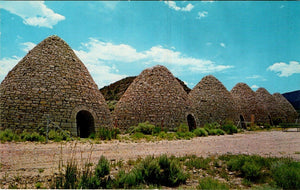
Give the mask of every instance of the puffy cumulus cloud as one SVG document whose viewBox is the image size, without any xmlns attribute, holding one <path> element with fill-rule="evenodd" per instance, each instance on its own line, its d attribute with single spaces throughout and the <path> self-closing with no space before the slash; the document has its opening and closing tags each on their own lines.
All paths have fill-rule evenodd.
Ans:
<svg viewBox="0 0 300 190">
<path fill-rule="evenodd" d="M 91 74 L 94 80 L 98 86 L 98 88 L 101 88 L 107 85 L 117 81 L 123 78 L 127 77 L 127 75 L 118 74 L 118 69 L 116 69 L 113 65 L 112 67 L 105 65 L 102 63 L 85 63 L 84 60 L 82 60 L 85 64 L 87 68 Z"/>
<path fill-rule="evenodd" d="M 187 12 L 191 11 L 194 7 L 194 5 L 190 4 L 190 3 L 184 7 L 180 7 L 176 5 L 176 2 L 172 1 L 165 1 L 165 5 L 166 3 L 169 7 L 169 8 L 173 9 L 177 11 L 182 11 Z"/>
<path fill-rule="evenodd" d="M 26 43 L 21 43 L 21 46 L 23 46 L 23 49 L 22 50 L 27 53 L 29 51 L 35 47 L 37 45 L 35 43 L 29 42 L 24 42 Z"/>
<path fill-rule="evenodd" d="M 44 3 L 44 1 L 20 1 L 16 2 L 2 1 L 0 5 L 0 8 L 4 9 L 12 13 L 13 14 L 17 15 L 23 19 L 23 23 L 27 25 L 42 27 L 53 28 L 53 26 L 57 24 L 60 21 L 65 20 L 64 16 L 54 12 L 53 10 L 48 8 Z"/>
<path fill-rule="evenodd" d="M 10 58 L 5 57 L 5 58 L 0 59 L 0 80 L 1 82 L 8 73 L 21 59 L 20 57 L 14 56 Z"/>
<path fill-rule="evenodd" d="M 260 87 L 256 85 L 252 85 L 251 88 L 254 89 L 258 89 Z"/>
<path fill-rule="evenodd" d="M 111 43 L 103 42 L 93 38 L 90 38 L 88 43 L 83 43 L 82 45 L 85 50 L 81 50 L 75 51 L 78 56 L 86 62 L 89 63 L 93 63 L 105 60 L 107 61 L 110 60 L 125 62 L 132 62 L 145 58 L 145 54 L 139 53 L 134 48 L 130 46 L 125 44 L 121 44 L 115 45 Z"/>
<path fill-rule="evenodd" d="M 155 46 L 150 49 L 150 50 L 145 52 L 147 59 L 150 59 L 152 62 L 171 66 L 175 66 L 185 68 L 193 72 L 199 72 L 204 73 L 217 72 L 225 70 L 233 67 L 234 66 L 226 65 L 216 65 L 213 61 L 209 60 L 197 59 L 198 58 L 189 57 L 184 55 L 180 52 L 171 50 L 170 49 L 166 49 L 161 46 Z"/>
<path fill-rule="evenodd" d="M 97 66 L 103 66 L 107 61 L 114 62 L 118 62 L 119 64 L 126 63 L 132 63 L 131 66 L 134 66 L 134 64 L 140 64 L 142 61 L 145 65 L 149 66 L 157 64 L 161 64 L 170 67 L 176 67 L 177 71 L 189 70 L 194 72 L 209 73 L 222 71 L 234 67 L 229 65 L 217 65 L 212 61 L 199 59 L 187 56 L 178 51 L 176 51 L 172 48 L 168 49 L 161 46 L 160 45 L 151 47 L 149 50 L 138 52 L 135 48 L 125 44 L 114 44 L 100 41 L 91 37 L 88 42 L 82 44 L 82 50 L 74 50 L 81 60 L 86 64 L 90 64 L 92 69 L 92 65 Z M 106 68 L 107 74 L 114 70 Z M 117 77 L 118 73 L 112 76 Z"/>
<path fill-rule="evenodd" d="M 201 11 L 203 12 L 198 12 L 198 16 L 195 18 L 200 19 L 201 19 L 208 16 L 208 12 L 206 11 Z"/>
<path fill-rule="evenodd" d="M 294 74 L 299 74 L 300 72 L 300 66 L 299 62 L 295 61 L 290 61 L 289 64 L 287 64 L 283 62 L 275 63 L 266 69 L 274 72 L 280 77 L 286 77 L 290 76 Z"/>
<path fill-rule="evenodd" d="M 225 43 L 220 43 L 220 46 L 224 48 L 226 47 Z"/>
</svg>

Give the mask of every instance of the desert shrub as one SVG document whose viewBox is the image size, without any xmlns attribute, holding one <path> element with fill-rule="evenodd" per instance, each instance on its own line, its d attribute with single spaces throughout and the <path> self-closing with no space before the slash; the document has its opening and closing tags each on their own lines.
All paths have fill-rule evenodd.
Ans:
<svg viewBox="0 0 300 190">
<path fill-rule="evenodd" d="M 199 181 L 199 186 L 198 184 L 197 189 L 212 189 L 210 190 L 217 189 L 229 189 L 229 186 L 227 184 L 219 182 L 219 181 L 210 177 L 204 177 L 206 178 L 201 178 Z"/>
<path fill-rule="evenodd" d="M 140 132 L 137 132 L 129 136 L 134 140 L 138 140 L 146 137 L 145 136 L 144 134 Z"/>
<path fill-rule="evenodd" d="M 152 134 L 153 132 L 153 135 L 157 135 L 158 134 L 161 132 L 161 128 L 156 126 L 155 125 L 155 129 L 154 127 Z"/>
<path fill-rule="evenodd" d="M 73 189 L 77 187 L 76 184 L 76 183 L 78 179 L 78 170 L 77 165 L 75 161 L 72 160 L 67 163 L 67 164 L 65 173 L 63 182 L 63 186 L 61 186 L 65 189 Z"/>
<path fill-rule="evenodd" d="M 133 168 L 129 173 L 125 173 L 125 171 L 121 170 L 118 174 L 116 185 L 119 188 L 131 188 L 136 187 L 141 183 L 143 182 L 143 177 L 141 171 L 135 168 Z"/>
<path fill-rule="evenodd" d="M 78 186 L 79 189 L 92 189 L 96 188 L 94 184 L 93 174 L 90 168 L 91 167 L 86 166 L 84 170 L 82 172 Z"/>
<path fill-rule="evenodd" d="M 224 131 L 225 131 L 226 134 L 230 134 L 237 133 L 237 128 L 234 124 L 228 123 L 224 123 L 226 124 L 222 125 L 221 129 Z"/>
<path fill-rule="evenodd" d="M 245 162 L 242 167 L 241 169 L 243 176 L 247 179 L 251 181 L 255 181 L 259 180 L 261 175 L 262 175 L 261 171 L 261 167 L 257 162 L 253 161 L 245 161 Z"/>
<path fill-rule="evenodd" d="M 164 139 L 167 137 L 167 133 L 163 131 L 161 131 L 158 135 L 159 138 Z"/>
<path fill-rule="evenodd" d="M 177 129 L 177 132 L 181 132 L 185 133 L 189 131 L 189 127 L 185 124 L 181 123 Z"/>
<path fill-rule="evenodd" d="M 107 140 L 116 139 L 118 134 L 120 134 L 120 133 L 119 129 L 111 129 L 103 127 L 101 127 L 97 133 L 96 131 L 95 138 L 98 138 L 102 140 Z"/>
<path fill-rule="evenodd" d="M 110 170 L 110 166 L 108 160 L 102 155 L 99 160 L 97 165 L 95 169 L 95 176 L 99 178 L 105 177 L 104 176 L 109 174 Z"/>
<path fill-rule="evenodd" d="M 202 128 L 198 128 L 193 131 L 193 132 L 196 136 L 200 137 L 201 136 L 208 136 L 208 134 L 206 130 Z"/>
<path fill-rule="evenodd" d="M 147 156 L 141 164 L 140 168 L 144 177 L 144 180 L 150 184 L 159 184 L 160 174 L 160 169 L 161 169 L 158 161 L 151 156 Z"/>
<path fill-rule="evenodd" d="M 36 132 L 30 133 L 26 131 L 23 131 L 20 135 L 21 140 L 24 141 L 36 141 L 43 142 L 45 141 L 45 137 Z"/>
<path fill-rule="evenodd" d="M 270 170 L 270 169 L 274 162 L 278 161 L 278 158 L 264 158 L 260 156 L 254 155 L 249 156 L 243 155 L 229 155 L 231 156 L 227 156 L 219 157 L 220 159 L 227 160 L 227 166 L 228 170 L 232 171 L 236 171 L 240 175 L 250 182 L 265 182 L 266 180 L 267 179 L 271 177 Z"/>
<path fill-rule="evenodd" d="M 155 158 L 152 156 L 148 156 L 132 169 L 130 172 L 126 173 L 123 170 L 118 173 L 116 185 L 120 188 L 128 188 L 137 187 L 139 185 L 144 183 L 150 185 L 163 185 L 173 187 L 186 182 L 188 175 L 182 170 L 181 166 L 177 160 L 169 158 L 165 155 Z"/>
<path fill-rule="evenodd" d="M 221 129 L 216 129 L 216 134 L 219 135 L 224 135 L 226 133 Z"/>
<path fill-rule="evenodd" d="M 271 168 L 271 172 L 274 180 L 275 181 L 277 186 L 284 189 L 300 189 L 300 162 L 296 162 L 292 161 L 288 160 L 290 161 L 279 161 L 274 163 Z"/>
<path fill-rule="evenodd" d="M 210 158 L 206 158 L 193 156 L 194 157 L 192 157 L 184 163 L 185 167 L 186 165 L 188 169 L 194 169 L 192 168 L 199 169 L 207 169 L 211 166 L 209 164 L 211 160 Z"/>
<path fill-rule="evenodd" d="M 148 135 L 152 134 L 155 128 L 155 126 L 151 124 L 147 121 L 143 123 L 139 123 L 138 126 L 134 127 L 134 132 L 139 132 L 144 134 L 148 134 Z"/>
<path fill-rule="evenodd" d="M 179 139 L 187 139 L 188 140 L 196 136 L 195 135 L 195 134 L 191 132 L 180 132 L 178 131 L 174 134 L 176 134 L 176 138 Z"/>
<path fill-rule="evenodd" d="M 55 130 L 50 130 L 48 134 L 48 138 L 49 140 L 53 140 L 55 142 L 59 142 L 65 140 L 69 141 L 70 139 L 71 141 L 70 136 L 70 132 L 68 131 L 62 131 L 64 132 Z"/>
<path fill-rule="evenodd" d="M 19 141 L 20 139 L 21 138 L 10 129 L 5 129 L 4 131 L 0 131 L 0 140 L 1 142 L 10 141 Z"/>
</svg>

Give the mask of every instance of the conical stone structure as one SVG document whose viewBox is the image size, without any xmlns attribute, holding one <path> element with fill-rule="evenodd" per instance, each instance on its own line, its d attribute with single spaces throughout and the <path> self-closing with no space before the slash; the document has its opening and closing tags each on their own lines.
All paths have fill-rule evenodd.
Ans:
<svg viewBox="0 0 300 190">
<path fill-rule="evenodd" d="M 278 103 L 272 95 L 264 88 L 258 88 L 256 91 L 256 95 L 259 106 L 260 105 L 264 106 L 266 110 L 268 110 L 269 115 L 271 122 L 272 125 L 276 125 L 278 124 L 277 122 L 279 119 L 282 120 L 281 118 L 285 118 L 285 113 L 284 111 L 280 109 L 280 107 Z"/>
<path fill-rule="evenodd" d="M 195 111 L 195 116 L 197 119 L 199 126 L 203 126 L 206 122 L 207 123 L 217 122 L 221 124 L 225 122 L 226 120 L 237 121 L 238 119 L 237 107 L 234 100 L 232 96 L 222 83 L 218 79 L 211 75 L 208 75 L 203 78 L 191 91 L 188 95 L 192 103 L 192 105 Z"/>
<path fill-rule="evenodd" d="M 238 83 L 233 87 L 231 91 L 230 91 L 238 107 L 240 118 L 241 121 L 250 122 L 251 120 L 251 115 L 255 116 L 254 117 L 254 122 L 257 123 L 270 123 L 267 110 L 266 109 L 263 105 L 259 105 L 256 96 L 255 92 L 246 84 L 244 83 Z"/>
<path fill-rule="evenodd" d="M 295 109 L 294 108 L 286 98 L 279 93 L 274 93 L 273 96 L 278 104 L 279 108 L 285 113 L 285 120 L 282 122 L 294 123 L 297 118 L 298 115 Z"/>
<path fill-rule="evenodd" d="M 163 66 L 156 66 L 144 70 L 132 83 L 128 88 L 115 107 L 114 116 L 115 119 L 114 124 L 118 126 L 123 131 L 127 129 L 131 126 L 137 125 L 139 123 L 147 121 L 157 126 L 161 126 L 173 130 L 181 124 L 179 123 L 189 123 L 190 127 L 195 129 L 195 121 L 191 111 L 187 93 L 183 89 L 182 87 L 169 70 Z M 189 122 L 188 122 L 187 118 L 189 118 Z"/>
<path fill-rule="evenodd" d="M 66 42 L 56 36 L 50 36 L 44 40 L 31 50 L 8 74 L 1 84 L 0 89 L 0 128 L 10 128 L 19 131 L 26 129 L 31 130 L 35 130 L 39 127 L 45 127 L 47 121 L 46 118 L 48 114 L 52 121 L 64 129 L 69 131 L 74 135 L 86 137 L 91 133 L 96 131 L 100 126 L 107 127 L 111 126 L 111 116 L 107 105 L 97 86 L 86 68 Z"/>
</svg>

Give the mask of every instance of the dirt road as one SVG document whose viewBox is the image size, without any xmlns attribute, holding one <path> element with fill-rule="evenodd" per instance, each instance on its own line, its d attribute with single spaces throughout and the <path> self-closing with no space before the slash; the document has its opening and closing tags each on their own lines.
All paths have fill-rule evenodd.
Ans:
<svg viewBox="0 0 300 190">
<path fill-rule="evenodd" d="M 198 156 L 220 155 L 228 153 L 237 154 L 257 154 L 263 156 L 290 157 L 300 161 L 300 133 L 296 132 L 268 131 L 269 132 L 249 132 L 240 134 L 219 136 L 200 137 L 189 140 L 164 141 L 131 143 L 125 142 L 120 142 L 116 140 L 98 144 L 92 144 L 88 142 L 75 142 L 51 143 L 47 144 L 26 142 L 20 143 L 6 143 L 0 144 L 0 184 L 4 185 L 15 177 L 20 176 L 28 178 L 44 177 L 49 176 L 58 171 L 59 161 L 65 163 L 72 158 L 76 159 L 79 164 L 84 164 L 89 160 L 96 164 L 101 155 L 106 156 L 109 160 L 113 161 L 133 159 L 140 157 L 144 157 L 147 155 L 159 155 L 164 153 L 177 156 L 194 154 Z"/>
</svg>

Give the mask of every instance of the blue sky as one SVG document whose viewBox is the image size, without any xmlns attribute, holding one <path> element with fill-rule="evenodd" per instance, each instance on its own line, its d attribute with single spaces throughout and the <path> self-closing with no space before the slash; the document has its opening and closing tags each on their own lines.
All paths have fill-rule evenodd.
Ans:
<svg viewBox="0 0 300 190">
<path fill-rule="evenodd" d="M 264 87 L 271 93 L 278 92 L 282 93 L 300 89 L 300 2 L 231 2 L 169 1 L 161 2 L 157 1 L 145 2 L 139 1 L 135 2 L 75 1 L 64 1 L 60 2 L 50 1 L 15 2 L 0 1 L 0 82 L 7 74 L 30 49 L 50 35 L 57 35 L 67 42 L 87 67 L 96 82 L 100 88 L 127 76 L 137 75 L 144 69 L 158 64 L 166 66 L 175 76 L 186 82 L 191 89 L 205 76 L 211 74 L 217 77 L 230 91 L 237 82 L 246 82 L 254 91 L 259 87 Z"/>
</svg>

